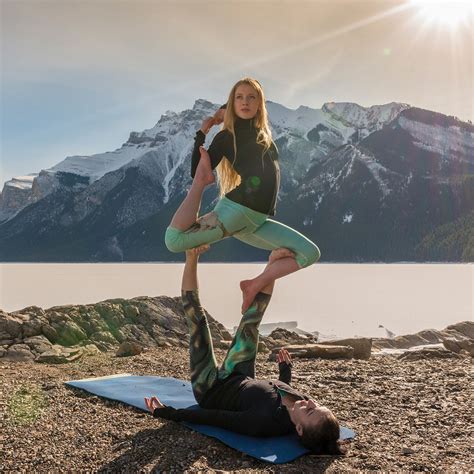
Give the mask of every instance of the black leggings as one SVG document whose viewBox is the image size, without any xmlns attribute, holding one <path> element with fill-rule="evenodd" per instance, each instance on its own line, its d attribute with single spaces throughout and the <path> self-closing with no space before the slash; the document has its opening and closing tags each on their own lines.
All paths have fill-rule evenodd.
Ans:
<svg viewBox="0 0 474 474">
<path fill-rule="evenodd" d="M 250 306 L 244 314 L 221 367 L 218 369 L 207 319 L 199 300 L 199 291 L 195 290 L 182 291 L 182 301 L 190 333 L 190 356 L 191 382 L 196 400 L 199 404 L 205 394 L 217 380 L 223 380 L 233 373 L 237 373 L 254 378 L 255 374 L 255 361 L 257 352 L 259 335 L 258 328 L 271 298 L 270 294 L 259 292 Z"/>
</svg>

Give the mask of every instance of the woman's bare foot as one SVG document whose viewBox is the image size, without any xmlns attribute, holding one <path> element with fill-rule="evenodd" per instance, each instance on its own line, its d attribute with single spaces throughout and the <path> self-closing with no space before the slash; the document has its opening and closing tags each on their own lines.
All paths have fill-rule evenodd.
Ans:
<svg viewBox="0 0 474 474">
<path fill-rule="evenodd" d="M 243 301 L 241 310 L 242 314 L 245 313 L 257 294 L 262 288 L 258 286 L 258 282 L 257 278 L 253 279 L 240 281 L 240 287 L 242 291 L 243 295 Z M 276 260 L 288 257 L 295 257 L 295 253 L 287 248 L 279 248 L 272 251 L 269 257 L 269 264 L 273 263 Z"/>
<path fill-rule="evenodd" d="M 204 186 L 206 186 L 215 182 L 215 177 L 212 171 L 210 157 L 206 149 L 202 145 L 200 148 L 200 159 L 196 171 L 194 179 L 196 182 Z"/>
<path fill-rule="evenodd" d="M 243 295 L 243 301 L 241 311 L 243 315 L 250 306 L 255 297 L 261 288 L 256 287 L 254 280 L 244 280 L 240 282 L 240 287 L 242 291 Z"/>
<path fill-rule="evenodd" d="M 269 262 L 270 264 L 274 262 L 276 260 L 287 257 L 292 257 L 296 256 L 294 252 L 286 248 L 278 248 L 274 250 L 270 254 L 269 258 Z"/>
</svg>

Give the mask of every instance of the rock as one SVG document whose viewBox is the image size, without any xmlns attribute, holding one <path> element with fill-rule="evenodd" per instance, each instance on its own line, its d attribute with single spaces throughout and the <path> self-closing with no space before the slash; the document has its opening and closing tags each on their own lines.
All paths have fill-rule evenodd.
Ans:
<svg viewBox="0 0 474 474">
<path fill-rule="evenodd" d="M 354 352 L 353 357 L 356 359 L 361 359 L 366 360 L 370 358 L 372 345 L 372 338 L 349 338 L 348 339 L 344 339 L 329 341 L 320 342 L 319 344 L 326 345 L 346 346 L 350 346 L 354 348 Z"/>
<path fill-rule="evenodd" d="M 302 335 L 292 331 L 282 328 L 276 328 L 266 337 L 261 336 L 261 341 L 265 343 L 267 347 L 272 349 L 276 347 L 280 347 L 288 345 L 305 345 L 315 343 L 317 342 L 317 337 L 313 336 L 308 336 Z"/>
<path fill-rule="evenodd" d="M 24 343 L 28 345 L 31 350 L 39 354 L 52 349 L 52 345 L 48 339 L 45 336 L 41 335 L 39 336 L 35 336 L 24 339 Z"/>
<path fill-rule="evenodd" d="M 260 353 L 264 353 L 269 352 L 269 348 L 266 346 L 265 342 L 261 341 L 259 341 L 258 346 L 257 352 Z"/>
<path fill-rule="evenodd" d="M 171 345 L 167 339 L 160 337 L 158 339 L 157 337 L 156 344 L 160 347 L 171 347 Z"/>
<path fill-rule="evenodd" d="M 416 453 L 415 452 L 412 448 L 405 446 L 403 446 L 402 450 L 402 454 L 404 455 L 408 455 Z"/>
<path fill-rule="evenodd" d="M 451 325 L 447 326 L 448 331 L 449 330 L 453 330 L 465 336 L 470 339 L 474 339 L 474 322 L 472 321 L 464 321 Z"/>
<path fill-rule="evenodd" d="M 48 324 L 43 324 L 41 329 L 43 334 L 49 341 L 53 343 L 57 341 L 58 337 L 58 335 L 57 330 L 50 325 Z"/>
<path fill-rule="evenodd" d="M 72 362 L 81 358 L 83 354 L 83 349 L 79 347 L 74 348 L 70 348 L 64 347 L 57 345 L 53 345 L 52 350 L 41 353 L 36 359 L 37 362 L 43 363 L 60 364 L 65 363 Z"/>
<path fill-rule="evenodd" d="M 456 353 L 461 353 L 461 350 L 465 352 L 469 355 L 474 357 L 474 339 L 468 339 L 456 340 L 453 338 L 444 338 L 443 343 L 444 347 L 449 350 Z"/>
<path fill-rule="evenodd" d="M 87 344 L 83 346 L 81 346 L 83 351 L 83 356 L 90 356 L 100 354 L 101 352 L 96 345 L 92 344 Z"/>
<path fill-rule="evenodd" d="M 7 360 L 19 362 L 22 361 L 34 361 L 35 355 L 31 351 L 28 345 L 24 344 L 16 344 L 9 347 L 1 360 Z"/>
<path fill-rule="evenodd" d="M 289 352 L 292 357 L 306 358 L 340 359 L 338 358 L 349 359 L 353 358 L 354 350 L 351 346 L 340 346 L 316 344 L 308 344 L 306 345 L 294 345 L 284 346 L 287 351 Z M 269 360 L 274 361 L 276 360 L 276 355 L 281 347 L 277 347 L 272 349 Z"/>
<path fill-rule="evenodd" d="M 136 342 L 132 341 L 125 341 L 120 344 L 120 345 L 116 353 L 116 356 L 121 357 L 125 357 L 132 356 L 140 354 L 144 350 L 143 346 L 142 346 Z"/>
<path fill-rule="evenodd" d="M 58 344 L 66 346 L 72 346 L 87 338 L 87 334 L 73 321 L 66 321 L 58 332 L 58 336 L 55 342 Z"/>
<path fill-rule="evenodd" d="M 396 357 L 400 360 L 407 361 L 412 361 L 428 359 L 447 358 L 462 358 L 462 356 L 448 350 L 437 348 L 425 348 L 420 350 L 414 351 L 408 351 Z"/>
<path fill-rule="evenodd" d="M 117 341 L 110 332 L 103 331 L 99 331 L 91 335 L 89 339 L 92 341 L 96 342 L 107 343 L 113 346 L 113 345 L 117 344 Z"/>
<path fill-rule="evenodd" d="M 10 314 L 0 311 L 0 333 L 9 336 L 7 337 L 2 336 L 2 339 L 12 339 L 16 338 L 21 337 L 22 333 L 22 325 L 24 321 L 19 315 L 14 315 Z"/>
<path fill-rule="evenodd" d="M 440 331 L 432 329 L 426 329 L 428 330 L 423 330 L 418 332 L 417 334 L 429 343 L 432 344 L 436 344 L 442 342 L 443 337 Z"/>
<path fill-rule="evenodd" d="M 139 310 L 136 306 L 132 305 L 126 305 L 124 309 L 124 311 L 126 318 L 134 320 L 139 314 Z"/>
</svg>

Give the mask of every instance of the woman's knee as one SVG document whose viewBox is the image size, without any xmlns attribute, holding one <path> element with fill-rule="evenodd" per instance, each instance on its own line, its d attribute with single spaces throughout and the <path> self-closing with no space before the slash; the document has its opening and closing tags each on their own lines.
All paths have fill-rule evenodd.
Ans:
<svg viewBox="0 0 474 474">
<path fill-rule="evenodd" d="M 168 227 L 165 234 L 165 245 L 169 251 L 175 253 L 182 252 L 186 249 L 183 248 L 183 238 L 182 236 L 183 232 L 175 228 Z"/>
<path fill-rule="evenodd" d="M 312 244 L 302 252 L 298 252 L 295 258 L 300 268 L 304 268 L 309 266 L 315 263 L 320 259 L 321 255 L 320 250 L 316 244 Z"/>
</svg>

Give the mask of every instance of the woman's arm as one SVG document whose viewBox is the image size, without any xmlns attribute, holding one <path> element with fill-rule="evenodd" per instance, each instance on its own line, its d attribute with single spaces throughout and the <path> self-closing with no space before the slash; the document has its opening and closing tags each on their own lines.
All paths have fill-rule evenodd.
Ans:
<svg viewBox="0 0 474 474">
<path fill-rule="evenodd" d="M 162 418 L 175 421 L 182 421 L 192 423 L 210 425 L 227 429 L 234 432 L 252 436 L 273 436 L 282 434 L 281 427 L 271 417 L 258 414 L 256 410 L 238 411 L 233 411 L 217 409 L 175 409 L 171 407 L 164 407 L 153 410 L 153 417 Z"/>
<path fill-rule="evenodd" d="M 279 369 L 279 380 L 289 385 L 291 384 L 291 374 L 292 364 L 290 355 L 286 349 L 282 348 L 277 355 L 277 361 Z"/>
<path fill-rule="evenodd" d="M 205 137 L 213 125 L 217 125 L 223 122 L 226 105 L 226 103 L 216 111 L 213 117 L 207 117 L 203 122 L 200 129 L 196 133 L 191 163 L 191 177 L 194 178 L 200 157 L 200 146 L 204 145 Z M 214 138 L 208 150 L 211 161 L 211 168 L 214 169 L 218 165 L 222 158 L 226 153 L 226 149 L 229 145 L 229 134 L 222 129 Z"/>
</svg>

